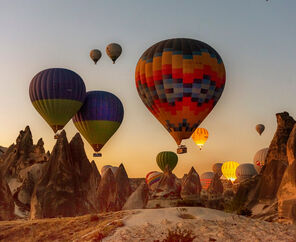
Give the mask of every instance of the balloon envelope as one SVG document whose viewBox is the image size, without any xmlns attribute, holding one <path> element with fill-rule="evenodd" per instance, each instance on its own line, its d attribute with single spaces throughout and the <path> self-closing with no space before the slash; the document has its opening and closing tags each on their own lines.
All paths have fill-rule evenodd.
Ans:
<svg viewBox="0 0 296 242">
<path fill-rule="evenodd" d="M 94 61 L 95 65 L 99 59 L 100 59 L 102 55 L 100 50 L 96 49 L 94 49 L 90 51 L 90 58 Z"/>
<path fill-rule="evenodd" d="M 265 130 L 265 126 L 262 124 L 257 124 L 259 125 L 255 125 L 257 126 L 255 127 L 257 132 L 258 132 L 260 136 L 264 131 Z"/>
<path fill-rule="evenodd" d="M 236 169 L 239 165 L 239 163 L 234 161 L 228 161 L 224 163 L 223 164 L 221 168 L 222 172 L 222 173 L 227 179 L 233 181 L 237 178 L 236 175 Z"/>
<path fill-rule="evenodd" d="M 168 151 L 164 151 L 162 152 L 161 152 L 157 155 L 156 160 L 159 167 L 162 171 L 172 171 L 175 167 L 176 166 L 178 161 L 178 157 L 174 152 Z"/>
<path fill-rule="evenodd" d="M 114 176 L 115 174 L 118 169 L 119 168 L 114 166 L 108 165 L 106 165 L 102 167 L 101 170 L 101 175 L 103 176 L 108 169 L 111 169 L 112 173 L 113 171 Z"/>
<path fill-rule="evenodd" d="M 123 119 L 124 112 L 122 102 L 113 94 L 108 92 L 102 91 L 91 91 L 87 92 L 85 100 L 83 105 L 77 114 L 73 118 L 74 125 L 93 148 L 97 152 L 99 152 L 105 144 L 112 136 L 120 126 Z"/>
<path fill-rule="evenodd" d="M 217 103 L 223 91 L 225 83 L 225 70 L 223 62 L 218 53 L 210 46 L 198 40 L 181 38 L 179 39 L 168 39 L 155 44 L 145 51 L 139 60 L 136 67 L 135 74 L 135 80 L 138 93 L 140 97 L 148 109 L 159 121 L 180 146 L 182 139 L 188 139 Z"/>
<path fill-rule="evenodd" d="M 110 57 L 113 62 L 113 65 L 117 59 L 121 54 L 122 53 L 122 49 L 120 45 L 116 43 L 113 43 L 109 44 L 106 48 L 106 52 L 109 57 Z"/>
<path fill-rule="evenodd" d="M 266 148 L 260 149 L 259 152 L 258 150 L 254 156 L 253 161 L 254 166 L 258 173 L 260 173 L 260 172 L 262 168 L 265 164 L 266 163 L 266 159 L 268 152 L 269 148 L 268 147 Z"/>
<path fill-rule="evenodd" d="M 207 140 L 209 135 L 207 130 L 204 128 L 197 128 L 192 135 L 192 138 L 195 143 L 200 149 L 200 151 Z"/>
<path fill-rule="evenodd" d="M 48 123 L 55 133 L 63 128 L 73 116 L 79 110 L 83 103 L 86 94 L 84 82 L 80 76 L 71 70 L 60 68 L 53 68 L 44 70 L 35 75 L 30 84 L 29 92 L 32 103 L 35 108 L 44 119 Z"/>
<path fill-rule="evenodd" d="M 211 183 L 213 178 L 214 178 L 214 173 L 212 172 L 207 172 L 203 173 L 200 177 L 200 180 L 202 188 L 202 189 L 207 190 Z"/>
<path fill-rule="evenodd" d="M 236 172 L 236 176 L 239 182 L 243 181 L 244 180 L 252 177 L 253 176 L 258 174 L 254 167 L 254 165 L 249 163 L 244 163 L 246 164 L 241 164 L 237 167 Z"/>
<path fill-rule="evenodd" d="M 155 190 L 163 174 L 163 173 L 156 171 L 151 171 L 153 172 L 149 172 L 146 176 L 146 180 L 145 178 L 146 183 L 148 186 L 150 190 Z"/>
</svg>

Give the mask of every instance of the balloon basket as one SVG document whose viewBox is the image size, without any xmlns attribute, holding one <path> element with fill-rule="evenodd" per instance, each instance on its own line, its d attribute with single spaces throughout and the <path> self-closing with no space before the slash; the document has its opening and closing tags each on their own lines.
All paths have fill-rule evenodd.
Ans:
<svg viewBox="0 0 296 242">
<path fill-rule="evenodd" d="M 177 150 L 177 154 L 182 154 L 187 153 L 187 147 L 185 145 L 182 145 L 178 146 Z"/>
<path fill-rule="evenodd" d="M 100 153 L 93 153 L 93 157 L 102 157 L 102 154 Z"/>
</svg>

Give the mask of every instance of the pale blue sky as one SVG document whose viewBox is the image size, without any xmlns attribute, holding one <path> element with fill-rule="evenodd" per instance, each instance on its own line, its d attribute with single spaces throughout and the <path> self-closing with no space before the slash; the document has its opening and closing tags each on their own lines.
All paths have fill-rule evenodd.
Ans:
<svg viewBox="0 0 296 242">
<path fill-rule="evenodd" d="M 88 90 L 102 90 L 111 91 L 122 100 L 125 110 L 125 116 L 121 127 L 102 150 L 104 156 L 96 161 L 99 169 L 106 164 L 118 165 L 123 162 L 130 176 L 137 177 L 143 176 L 151 170 L 159 170 L 154 160 L 158 152 L 164 150 L 176 150 L 176 145 L 171 137 L 145 107 L 138 95 L 135 87 L 134 74 L 136 63 L 143 52 L 151 45 L 166 38 L 187 37 L 198 39 L 209 44 L 219 52 L 225 64 L 227 75 L 226 87 L 218 104 L 201 125 L 209 130 L 210 136 L 203 151 L 199 151 L 191 139 L 185 142 L 189 149 L 188 154 L 179 156 L 179 163 L 175 170 L 176 175 L 181 176 L 193 165 L 199 173 L 209 170 L 214 162 L 233 160 L 243 163 L 252 161 L 254 153 L 259 149 L 268 146 L 276 128 L 275 113 L 286 110 L 296 117 L 296 60 L 296 26 L 296 0 L 240 0 L 150 1 L 129 0 L 121 1 L 27 0 L 0 0 L 0 83 L 1 116 L 0 123 L 0 145 L 7 146 L 14 142 L 19 130 L 24 128 L 27 124 L 31 126 L 35 142 L 43 136 L 47 149 L 51 150 L 54 144 L 52 131 L 31 105 L 28 93 L 29 84 L 33 76 L 41 70 L 52 67 L 62 67 L 71 69 L 78 73 L 84 80 Z M 122 45 L 123 53 L 115 66 L 106 55 L 105 48 L 109 42 L 116 42 Z M 89 50 L 97 48 L 103 52 L 103 56 L 96 66 L 89 60 Z M 267 129 L 260 138 L 253 128 L 257 123 L 264 123 Z M 76 130 L 71 120 L 66 127 L 69 140 L 75 134 Z M 92 151 L 89 145 L 85 143 L 88 156 L 92 160 Z"/>
</svg>

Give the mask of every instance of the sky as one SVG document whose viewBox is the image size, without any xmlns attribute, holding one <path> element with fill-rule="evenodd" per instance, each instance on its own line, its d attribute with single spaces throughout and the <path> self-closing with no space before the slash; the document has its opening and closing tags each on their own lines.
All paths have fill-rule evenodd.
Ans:
<svg viewBox="0 0 296 242">
<path fill-rule="evenodd" d="M 210 44 L 222 57 L 226 70 L 226 83 L 224 91 L 216 106 L 200 126 L 209 130 L 209 138 L 201 152 L 190 138 L 184 142 L 188 148 L 188 153 L 179 155 L 179 161 L 174 172 L 180 178 L 193 166 L 199 174 L 210 170 L 214 163 L 232 160 L 242 163 L 252 163 L 256 151 L 269 145 L 276 129 L 276 112 L 287 111 L 296 118 L 296 79 L 296 55 L 295 0 L 206 0 L 151 0 L 147 1 L 129 0 L 122 1 L 108 0 L 104 1 L 84 0 L 27 0 L 0 0 L 0 101 L 1 105 L 0 132 L 0 145 L 7 147 L 14 142 L 20 130 L 29 124 L 35 144 L 41 136 L 45 143 L 45 149 L 51 151 L 55 143 L 52 130 L 32 106 L 29 96 L 29 84 L 35 74 L 44 69 L 56 67 L 68 68 L 79 74 L 84 80 L 87 90 L 104 90 L 114 93 L 123 103 L 125 112 L 124 119 L 119 129 L 102 150 L 103 157 L 94 159 L 99 169 L 106 164 L 117 166 L 123 162 L 129 177 L 143 177 L 152 170 L 159 170 L 156 163 L 156 155 L 161 151 L 169 150 L 176 151 L 177 145 L 171 136 L 146 108 L 138 95 L 135 85 L 135 68 L 138 60 L 144 51 L 155 43 L 164 39 L 181 37 L 197 39 Z M 112 42 L 120 43 L 124 51 L 114 66 L 105 52 L 106 46 Z M 89 57 L 89 51 L 95 48 L 101 49 L 103 56 L 95 66 Z M 77 131 L 71 120 L 65 128 L 69 141 Z M 257 123 L 263 123 L 267 129 L 260 137 L 254 129 Z M 93 159 L 93 152 L 89 144 L 85 141 L 85 147 L 89 160 Z"/>
</svg>

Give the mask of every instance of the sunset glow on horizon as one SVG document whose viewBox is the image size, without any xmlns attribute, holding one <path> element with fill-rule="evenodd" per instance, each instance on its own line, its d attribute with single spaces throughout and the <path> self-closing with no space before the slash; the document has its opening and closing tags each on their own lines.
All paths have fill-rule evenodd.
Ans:
<svg viewBox="0 0 296 242">
<path fill-rule="evenodd" d="M 160 171 L 156 163 L 156 155 L 162 151 L 176 151 L 177 144 L 167 131 L 147 109 L 138 95 L 135 83 L 135 69 L 138 61 L 144 51 L 157 42 L 170 38 L 190 38 L 202 41 L 210 45 L 220 54 L 226 68 L 226 83 L 223 94 L 217 104 L 199 127 L 208 129 L 209 137 L 201 151 L 191 138 L 184 141 L 189 153 L 178 155 L 179 162 L 173 172 L 180 178 L 193 166 L 199 174 L 212 170 L 212 165 L 217 162 L 234 161 L 241 163 L 253 163 L 253 157 L 258 150 L 268 147 L 276 129 L 276 113 L 286 111 L 296 119 L 295 98 L 296 83 L 295 79 L 296 31 L 293 24 L 296 20 L 296 2 L 292 0 L 267 2 L 263 0 L 241 1 L 234 0 L 190 1 L 153 1 L 144 2 L 133 0 L 118 2 L 114 0 L 108 1 L 60 1 L 56 0 L 38 1 L 0 1 L 0 19 L 1 39 L 0 52 L 1 80 L 0 96 L 1 104 L 0 146 L 7 147 L 14 143 L 20 131 L 29 124 L 35 144 L 41 136 L 45 144 L 45 149 L 51 151 L 55 143 L 53 131 L 32 106 L 29 96 L 29 86 L 32 79 L 38 72 L 48 68 L 60 67 L 72 70 L 81 76 L 86 86 L 86 91 L 99 90 L 111 92 L 121 100 L 124 108 L 124 117 L 120 127 L 103 148 L 101 158 L 93 158 L 93 148 L 84 140 L 85 149 L 90 161 L 94 159 L 99 170 L 105 165 L 119 166 L 123 162 L 129 177 L 145 177 L 149 171 Z M 108 44 L 113 42 L 119 43 L 122 47 L 122 53 L 114 65 L 104 50 Z M 91 49 L 99 49 L 103 55 L 95 66 L 89 55 Z M 65 128 L 69 142 L 77 131 L 71 119 Z M 265 124 L 265 131 L 260 137 L 254 127 L 260 123 Z"/>
</svg>

